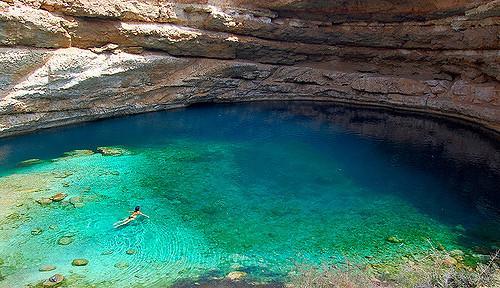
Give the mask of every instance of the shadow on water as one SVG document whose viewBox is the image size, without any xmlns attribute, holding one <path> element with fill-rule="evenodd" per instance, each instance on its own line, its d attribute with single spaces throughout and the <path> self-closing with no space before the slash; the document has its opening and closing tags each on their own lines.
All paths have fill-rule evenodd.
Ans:
<svg viewBox="0 0 500 288">
<path fill-rule="evenodd" d="M 351 150 L 357 150 L 357 153 L 339 153 L 334 156 L 343 164 L 344 171 L 358 183 L 376 191 L 378 186 L 381 193 L 390 193 L 408 201 L 415 207 L 443 223 L 462 229 L 461 244 L 465 246 L 476 246 L 497 241 L 500 237 L 500 147 L 500 136 L 493 132 L 479 129 L 461 122 L 429 115 L 411 114 L 376 108 L 362 108 L 345 105 L 333 105 L 329 103 L 292 103 L 285 106 L 279 103 L 267 105 L 273 108 L 275 119 L 290 119 L 299 116 L 313 121 L 307 121 L 309 128 L 314 130 L 329 129 L 354 134 L 363 139 L 360 143 L 347 138 L 343 138 Z M 400 166 L 411 167 L 411 171 L 421 177 L 408 174 L 402 174 Z M 374 143 L 375 150 L 367 150 L 361 145 L 362 141 Z M 423 183 L 421 178 L 430 178 Z M 437 187 L 447 187 L 444 191 Z M 481 215 L 476 218 L 471 215 Z"/>
<path fill-rule="evenodd" d="M 356 107 L 329 103 L 293 102 L 267 102 L 263 103 L 204 105 L 164 112 L 158 112 L 93 122 L 45 130 L 22 136 L 0 139 L 0 175 L 15 167 L 18 162 L 32 158 L 52 159 L 74 149 L 94 149 L 99 146 L 121 145 L 146 147 L 165 144 L 175 137 L 194 137 L 211 140 L 254 141 L 282 138 L 307 140 L 328 157 L 332 157 L 352 180 L 376 193 L 389 193 L 407 201 L 420 210 L 447 225 L 464 227 L 463 238 L 464 246 L 482 245 L 480 240 L 495 241 L 500 239 L 500 143 L 498 136 L 489 135 L 462 123 L 434 117 L 395 112 L 391 110 Z M 331 143 L 340 143 L 341 151 L 332 151 Z M 280 128 L 283 123 L 288 124 Z"/>
</svg>

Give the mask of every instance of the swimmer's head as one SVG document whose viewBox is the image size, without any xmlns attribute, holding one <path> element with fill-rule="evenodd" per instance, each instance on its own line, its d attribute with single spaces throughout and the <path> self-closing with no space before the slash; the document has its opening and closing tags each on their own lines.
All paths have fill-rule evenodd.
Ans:
<svg viewBox="0 0 500 288">
<path fill-rule="evenodd" d="M 138 212 L 140 210 L 140 206 L 136 206 L 135 208 L 135 212 Z"/>
</svg>

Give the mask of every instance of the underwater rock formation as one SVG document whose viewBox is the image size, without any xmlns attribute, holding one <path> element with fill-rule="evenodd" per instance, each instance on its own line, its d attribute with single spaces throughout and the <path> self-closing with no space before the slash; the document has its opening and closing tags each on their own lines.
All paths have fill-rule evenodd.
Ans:
<svg viewBox="0 0 500 288">
<path fill-rule="evenodd" d="M 328 100 L 395 107 L 449 115 L 477 122 L 495 130 L 500 131 L 499 86 L 500 75 L 499 38 L 500 1 L 477 0 L 439 1 L 349 1 L 158 1 L 146 0 L 126 1 L 104 0 L 0 0 L 0 137 L 48 127 L 114 116 L 166 109 L 202 102 L 252 101 L 259 100 Z"/>
</svg>

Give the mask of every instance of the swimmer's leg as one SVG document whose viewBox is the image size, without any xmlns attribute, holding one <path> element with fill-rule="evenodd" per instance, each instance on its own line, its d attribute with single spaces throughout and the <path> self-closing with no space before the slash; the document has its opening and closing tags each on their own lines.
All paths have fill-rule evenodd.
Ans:
<svg viewBox="0 0 500 288">
<path fill-rule="evenodd" d="M 114 228 L 117 228 L 125 225 L 129 223 L 135 219 L 133 218 L 128 218 L 124 220 L 120 223 L 116 225 L 114 225 Z"/>
</svg>

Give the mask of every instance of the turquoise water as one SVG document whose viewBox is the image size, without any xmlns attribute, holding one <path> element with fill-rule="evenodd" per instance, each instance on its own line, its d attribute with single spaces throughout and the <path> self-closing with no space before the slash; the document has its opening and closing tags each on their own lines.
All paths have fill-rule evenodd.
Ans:
<svg viewBox="0 0 500 288">
<path fill-rule="evenodd" d="M 469 254 L 486 253 L 500 246 L 500 169 L 500 145 L 498 141 L 460 124 L 432 118 L 356 107 L 296 102 L 203 106 L 114 119 L 43 131 L 28 135 L 0 140 L 0 199 L 3 211 L 0 227 L 0 287 L 18 287 L 39 282 L 56 273 L 64 274 L 73 287 L 95 286 L 110 287 L 164 287 L 180 281 L 196 281 L 210 277 L 223 277 L 232 271 L 245 271 L 253 281 L 284 281 L 297 266 L 352 262 L 360 265 L 375 264 L 390 265 L 425 254 L 433 246 L 443 245 L 447 250 L 460 249 Z M 148 216 L 122 228 L 114 229 L 113 223 L 127 216 L 137 204 Z M 35 201 L 60 192 L 68 194 L 65 200 L 43 206 Z M 95 151 L 100 146 L 120 147 L 121 155 L 105 156 Z M 74 267 L 70 262 L 76 258 L 89 259 L 88 266 Z M 74 241 L 68 245 L 59 245 L 58 240 L 65 235 Z M 39 272 L 42 265 L 55 265 L 56 271 Z M 76 149 L 86 149 L 94 151 L 63 154 Z M 80 203 L 74 205 L 67 200 L 79 196 Z M 391 243 L 385 239 L 394 236 L 402 243 Z M 22 161 L 33 158 L 42 160 L 18 165 Z"/>
</svg>

